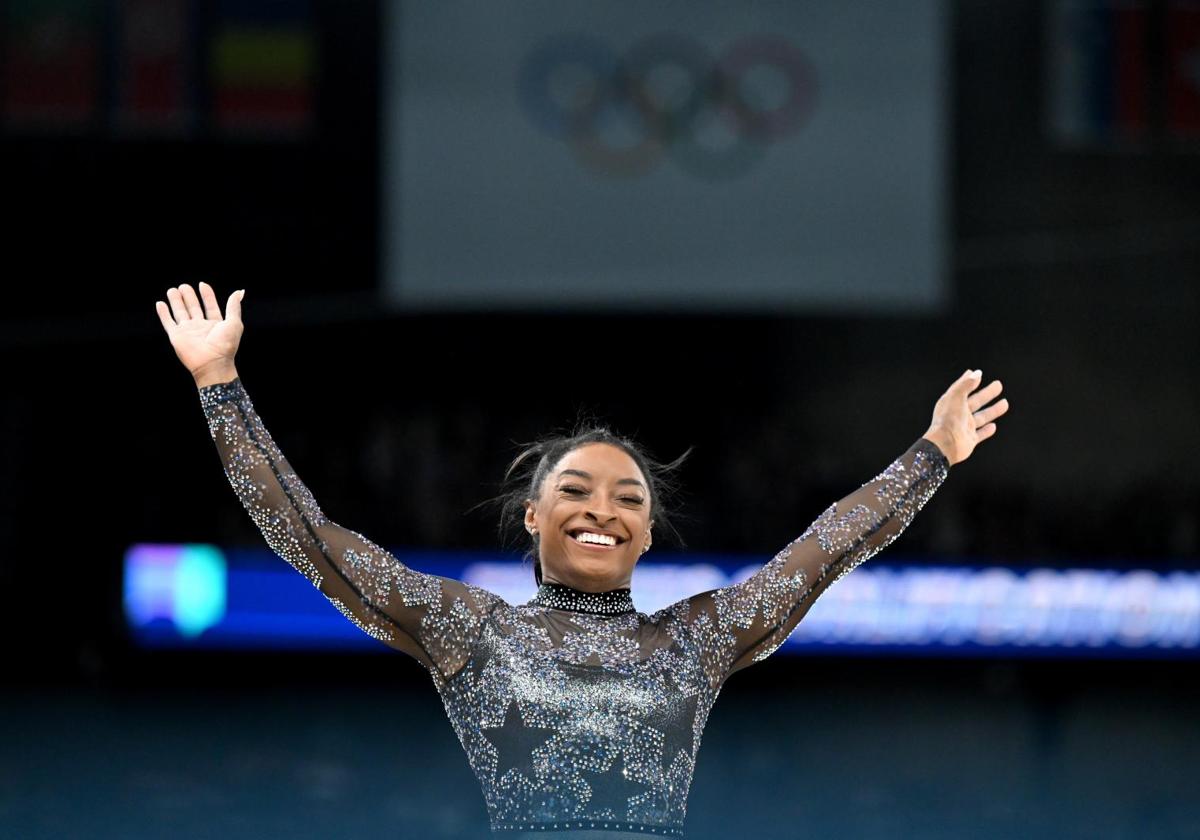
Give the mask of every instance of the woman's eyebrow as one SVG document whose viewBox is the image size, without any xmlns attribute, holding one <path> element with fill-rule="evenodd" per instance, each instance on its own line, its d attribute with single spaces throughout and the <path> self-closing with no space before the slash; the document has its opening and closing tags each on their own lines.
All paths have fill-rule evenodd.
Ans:
<svg viewBox="0 0 1200 840">
<path fill-rule="evenodd" d="M 562 470 L 559 475 L 560 477 L 568 475 L 577 476 L 588 480 L 592 479 L 592 475 L 586 471 L 568 468 Z M 644 489 L 645 485 L 640 481 L 634 478 L 624 478 L 616 480 L 616 484 L 628 484 L 640 486 Z"/>
</svg>

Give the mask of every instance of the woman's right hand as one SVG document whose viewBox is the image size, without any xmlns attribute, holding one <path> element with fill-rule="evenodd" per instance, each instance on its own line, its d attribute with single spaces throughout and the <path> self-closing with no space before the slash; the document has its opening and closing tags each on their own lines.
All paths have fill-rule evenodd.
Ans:
<svg viewBox="0 0 1200 840">
<path fill-rule="evenodd" d="M 170 309 L 161 300 L 156 302 L 156 310 L 177 356 L 190 373 L 197 379 L 204 373 L 226 367 L 231 371 L 243 331 L 241 316 L 241 301 L 244 296 L 244 290 L 235 291 L 228 299 L 225 317 L 222 316 L 215 293 L 207 283 L 199 282 L 199 289 L 204 303 L 203 310 L 195 292 L 188 283 L 167 290 Z"/>
</svg>

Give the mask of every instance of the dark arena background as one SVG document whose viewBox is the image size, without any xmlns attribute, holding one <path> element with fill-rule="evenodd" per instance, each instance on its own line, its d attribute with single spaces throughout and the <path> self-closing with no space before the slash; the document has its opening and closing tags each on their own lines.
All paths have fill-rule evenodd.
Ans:
<svg viewBox="0 0 1200 840">
<path fill-rule="evenodd" d="M 266 545 L 225 480 L 190 377 L 176 359 L 153 308 L 169 287 L 208 281 L 221 301 L 245 288 L 239 371 L 271 433 L 327 514 L 422 570 L 467 577 L 523 601 L 534 589 L 530 564 L 498 537 L 493 498 L 514 446 L 591 414 L 636 437 L 663 460 L 695 447 L 681 474 L 681 546 L 661 540 L 640 564 L 632 589 L 647 610 L 766 562 L 831 503 L 873 476 L 926 429 L 935 399 L 967 367 L 1001 380 L 1013 409 L 890 548 L 833 586 L 777 654 L 730 679 L 705 728 L 686 817 L 689 838 L 1200 838 L 1200 329 L 1200 6 L 1189 0 L 430 3 L 353 0 L 5 0 L 0 5 L 0 193 L 4 206 L 0 347 L 6 378 L 0 422 L 0 632 L 0 836 L 8 838 L 466 838 L 487 836 L 485 803 L 425 670 L 357 630 Z"/>
</svg>

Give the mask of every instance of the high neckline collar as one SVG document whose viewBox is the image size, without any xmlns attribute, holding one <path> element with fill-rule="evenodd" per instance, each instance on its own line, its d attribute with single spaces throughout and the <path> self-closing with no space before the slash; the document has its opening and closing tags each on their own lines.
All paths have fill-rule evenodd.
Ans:
<svg viewBox="0 0 1200 840">
<path fill-rule="evenodd" d="M 635 611 L 629 587 L 597 593 L 581 591 L 565 585 L 556 583 L 542 583 L 529 604 L 554 609 L 604 615 L 618 615 Z"/>
</svg>

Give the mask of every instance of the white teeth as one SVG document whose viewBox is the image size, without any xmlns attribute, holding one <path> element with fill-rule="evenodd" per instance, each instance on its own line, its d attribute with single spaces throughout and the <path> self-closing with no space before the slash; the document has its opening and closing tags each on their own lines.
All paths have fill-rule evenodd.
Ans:
<svg viewBox="0 0 1200 840">
<path fill-rule="evenodd" d="M 582 532 L 574 536 L 574 539 L 579 542 L 593 543 L 603 545 L 612 546 L 616 544 L 616 540 L 613 536 L 597 534 L 586 532 Z"/>
</svg>

